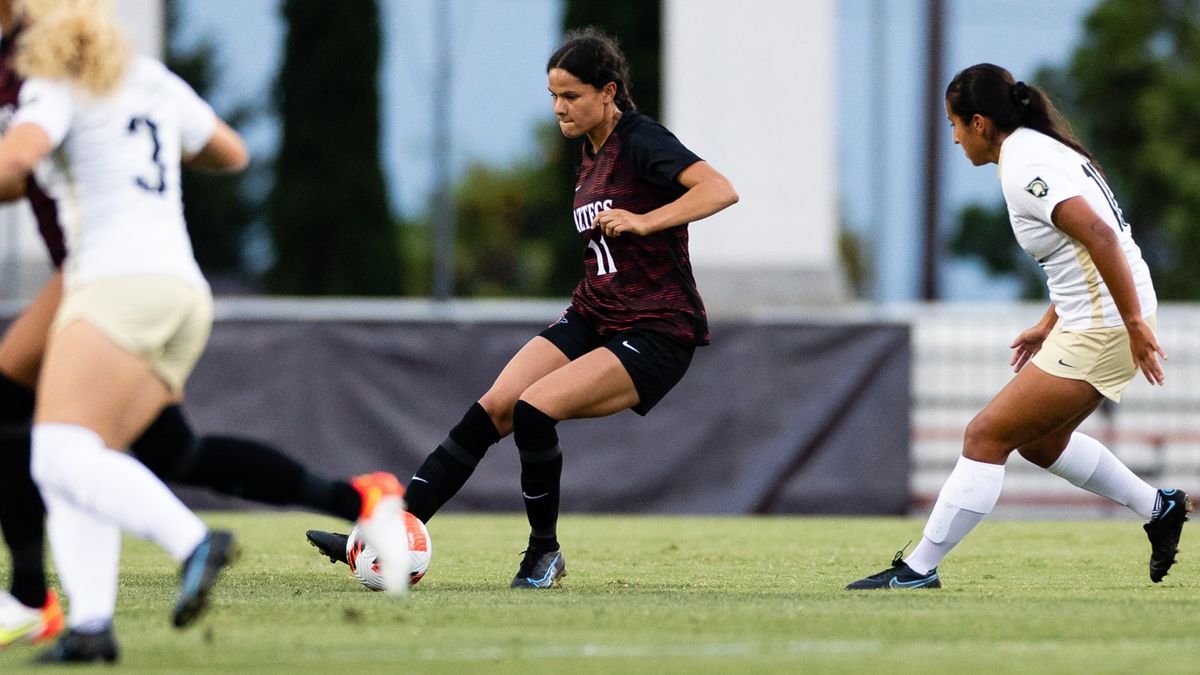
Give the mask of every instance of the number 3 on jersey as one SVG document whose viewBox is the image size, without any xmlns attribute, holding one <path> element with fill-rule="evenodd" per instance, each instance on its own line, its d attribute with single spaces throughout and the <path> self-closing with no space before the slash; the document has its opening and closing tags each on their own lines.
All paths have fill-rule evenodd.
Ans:
<svg viewBox="0 0 1200 675">
<path fill-rule="evenodd" d="M 588 247 L 595 251 L 597 264 L 597 275 L 600 276 L 616 272 L 615 262 L 613 258 L 603 234 L 599 234 L 596 240 L 588 239 Z"/>
<path fill-rule="evenodd" d="M 152 151 L 150 159 L 157 172 L 157 177 L 152 179 L 139 176 L 134 178 L 136 185 L 141 189 L 158 194 L 164 193 L 166 188 L 165 178 L 166 168 L 160 158 L 161 146 L 158 135 L 158 129 L 156 123 L 148 117 L 135 117 L 130 119 L 127 129 L 130 136 L 138 134 L 140 130 L 144 129 L 148 132 L 152 145 Z"/>
</svg>

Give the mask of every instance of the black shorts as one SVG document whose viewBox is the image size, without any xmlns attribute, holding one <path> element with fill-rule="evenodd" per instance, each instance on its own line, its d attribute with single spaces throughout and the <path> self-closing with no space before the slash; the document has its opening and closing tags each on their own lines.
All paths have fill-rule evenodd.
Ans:
<svg viewBox="0 0 1200 675">
<path fill-rule="evenodd" d="M 571 361 L 597 348 L 604 347 L 615 354 L 631 377 L 640 401 L 630 409 L 643 417 L 680 381 L 690 365 L 696 347 L 659 332 L 634 328 L 606 336 L 598 334 L 579 312 L 568 309 L 560 320 L 538 334 L 557 346 Z"/>
</svg>

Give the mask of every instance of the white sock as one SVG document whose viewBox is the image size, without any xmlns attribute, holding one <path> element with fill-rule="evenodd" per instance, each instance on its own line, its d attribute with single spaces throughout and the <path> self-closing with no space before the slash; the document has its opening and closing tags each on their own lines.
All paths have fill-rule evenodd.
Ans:
<svg viewBox="0 0 1200 675">
<path fill-rule="evenodd" d="M 1060 456 L 1047 470 L 1065 479 L 1074 485 L 1128 507 L 1147 520 L 1151 519 L 1157 498 L 1157 489 L 1140 479 L 1099 441 L 1076 431 L 1071 436 L 1068 444 Z"/>
<path fill-rule="evenodd" d="M 67 622 L 70 628 L 87 632 L 96 632 L 111 624 L 116 604 L 121 536 L 119 528 L 114 524 L 75 507 L 52 492 L 43 495 L 48 515 L 47 531 L 56 568 L 63 589 L 69 600 Z"/>
<path fill-rule="evenodd" d="M 961 457 L 943 486 L 927 522 L 921 541 L 904 562 L 917 573 L 925 574 L 936 568 L 942 560 L 993 508 L 1001 492 L 1005 466 L 980 462 Z"/>
<path fill-rule="evenodd" d="M 32 435 L 32 475 L 40 489 L 100 518 L 114 523 L 123 530 L 159 544 L 178 562 L 186 558 L 204 538 L 208 531 L 203 522 L 186 508 L 164 484 L 139 462 L 125 454 L 107 449 L 99 435 L 79 425 L 38 423 L 34 425 Z"/>
</svg>

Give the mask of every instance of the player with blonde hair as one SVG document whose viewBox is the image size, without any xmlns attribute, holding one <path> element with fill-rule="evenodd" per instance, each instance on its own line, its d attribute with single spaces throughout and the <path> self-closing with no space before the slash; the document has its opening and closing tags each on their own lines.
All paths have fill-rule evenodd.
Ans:
<svg viewBox="0 0 1200 675">
<path fill-rule="evenodd" d="M 179 180 L 181 160 L 202 168 L 238 170 L 248 159 L 240 138 L 189 87 L 155 60 L 133 56 L 111 17 L 109 3 L 96 0 L 35 1 L 17 5 L 26 29 L 18 42 L 17 69 L 26 80 L 12 125 L 0 143 L 0 195 L 17 193 L 32 172 L 57 204 L 71 255 L 65 266 L 63 299 L 55 315 L 38 382 L 31 469 L 49 512 L 49 533 L 60 578 L 70 599 L 69 632 L 38 660 L 50 662 L 116 660 L 117 649 L 112 630 L 121 529 L 159 543 L 182 564 L 181 583 L 173 615 L 175 626 L 189 626 L 206 607 L 208 592 L 236 549 L 231 533 L 212 532 L 139 462 L 111 449 L 127 447 L 167 405 L 179 402 L 185 381 L 206 342 L 211 325 L 212 297 L 192 253 L 182 214 Z M 362 516 L 377 527 L 403 533 L 401 488 L 392 476 L 377 476 L 364 493 L 372 495 Z"/>
<path fill-rule="evenodd" d="M 56 272 L 25 310 L 11 322 L 0 340 L 0 523 L 12 562 L 9 593 L 0 594 L 0 648 L 16 642 L 40 642 L 58 637 L 65 621 L 56 593 L 47 587 L 44 560 L 44 505 L 30 474 L 30 426 L 34 404 L 34 393 L 50 326 L 62 296 L 62 271 L 66 256 L 58 205 L 31 176 L 25 183 L 24 196 L 28 201 Z M 225 435 L 194 435 L 178 403 L 165 408 L 128 450 L 163 481 L 206 488 L 252 501 L 281 506 L 298 505 L 351 521 L 359 519 L 370 479 L 335 479 L 323 477 L 275 448 L 255 440 Z M 13 0 L 0 0 L 0 134 L 6 129 L 23 83 L 12 66 L 17 56 L 15 45 L 26 27 L 13 14 Z M 33 14 L 56 3 L 41 2 Z M 109 53 L 125 48 L 124 42 L 117 42 Z M 26 4 L 23 12 L 28 21 L 30 5 Z"/>
</svg>

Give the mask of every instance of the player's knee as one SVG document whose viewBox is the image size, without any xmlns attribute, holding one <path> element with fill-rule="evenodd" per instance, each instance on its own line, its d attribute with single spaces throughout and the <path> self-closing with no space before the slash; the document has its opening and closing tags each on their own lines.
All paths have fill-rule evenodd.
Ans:
<svg viewBox="0 0 1200 675">
<path fill-rule="evenodd" d="M 980 413 L 967 425 L 964 436 L 963 456 L 973 460 L 991 463 L 1003 463 L 1013 448 L 1005 446 L 1000 436 L 999 431 L 985 413 Z"/>
<path fill-rule="evenodd" d="M 32 417 L 35 401 L 35 395 L 32 389 L 25 386 L 16 379 L 8 376 L 0 368 L 0 424 L 7 425 L 27 425 Z"/>
<path fill-rule="evenodd" d="M 518 400 L 513 409 L 513 427 L 514 439 L 521 454 L 522 460 L 535 462 L 548 460 L 560 453 L 556 428 L 558 421 L 543 412 L 533 405 L 524 400 Z"/>
<path fill-rule="evenodd" d="M 158 477 L 168 480 L 176 479 L 186 468 L 189 463 L 189 459 L 195 448 L 196 439 L 179 406 L 172 405 L 165 408 L 143 433 L 130 447 L 131 453 Z"/>
<path fill-rule="evenodd" d="M 1070 434 L 1064 437 L 1056 436 L 1047 437 L 1026 445 L 1018 449 L 1019 454 L 1028 461 L 1044 469 L 1050 467 L 1062 453 L 1069 441 Z"/>
<path fill-rule="evenodd" d="M 514 405 L 517 401 L 517 397 L 506 392 L 498 392 L 493 388 L 477 401 L 491 420 L 501 439 L 513 432 L 513 411 Z"/>
</svg>

